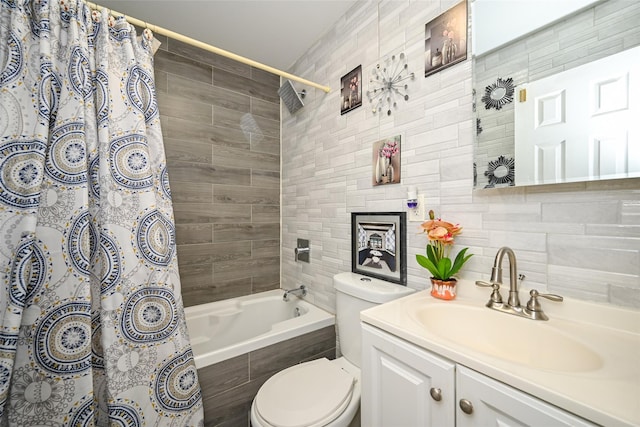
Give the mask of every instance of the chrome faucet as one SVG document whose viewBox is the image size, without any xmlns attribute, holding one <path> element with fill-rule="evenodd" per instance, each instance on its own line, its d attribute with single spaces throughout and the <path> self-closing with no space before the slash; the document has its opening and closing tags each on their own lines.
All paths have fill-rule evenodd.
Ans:
<svg viewBox="0 0 640 427">
<path fill-rule="evenodd" d="M 505 253 L 507 254 L 509 262 L 509 276 L 510 284 L 508 303 L 511 307 L 520 307 L 517 278 L 517 266 L 515 254 L 511 248 L 503 247 L 498 250 L 495 258 L 490 281 L 493 283 L 503 283 L 502 274 L 502 263 Z"/>
<path fill-rule="evenodd" d="M 289 296 L 291 293 L 300 292 L 301 296 L 305 297 L 307 293 L 305 284 L 300 286 L 300 287 L 293 289 L 289 290 L 285 290 L 283 297 L 284 302 L 285 301 L 289 301 Z"/>
<path fill-rule="evenodd" d="M 563 299 L 561 296 L 552 294 L 542 294 L 533 288 L 530 292 L 530 298 L 525 307 L 520 306 L 518 279 L 524 280 L 524 275 L 517 276 L 517 266 L 515 254 L 509 247 L 502 247 L 497 252 L 491 274 L 490 282 L 478 281 L 475 282 L 477 286 L 487 287 L 491 287 L 493 290 L 486 307 L 506 313 L 528 318 L 535 320 L 548 320 L 548 316 L 543 311 L 537 297 L 543 297 L 553 301 L 561 302 Z M 500 292 L 500 287 L 503 283 L 502 272 L 502 262 L 506 252 L 509 260 L 509 281 L 510 279 L 509 296 L 506 304 L 503 301 Z"/>
</svg>

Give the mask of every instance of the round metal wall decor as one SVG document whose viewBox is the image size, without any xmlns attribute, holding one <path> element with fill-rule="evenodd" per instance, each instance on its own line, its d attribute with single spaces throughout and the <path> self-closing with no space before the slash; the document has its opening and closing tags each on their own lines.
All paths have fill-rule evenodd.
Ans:
<svg viewBox="0 0 640 427">
<path fill-rule="evenodd" d="M 489 161 L 488 164 L 488 169 L 484 174 L 488 179 L 488 184 L 484 188 L 493 188 L 498 184 L 506 184 L 512 187 L 515 183 L 515 162 L 513 158 L 507 158 L 501 155 L 497 160 Z"/>
<path fill-rule="evenodd" d="M 397 101 L 403 99 L 408 102 L 409 96 L 407 91 L 408 85 L 405 81 L 409 79 L 414 80 L 415 74 L 409 71 L 406 55 L 403 52 L 398 55 L 392 55 L 381 64 L 377 64 L 375 68 L 372 70 L 369 82 L 369 89 L 366 94 L 372 106 L 372 111 L 374 114 L 386 110 L 386 114 L 390 116 L 393 108 L 397 108 Z"/>
<path fill-rule="evenodd" d="M 497 82 L 485 87 L 485 93 L 481 100 L 485 103 L 485 108 L 489 109 L 493 108 L 499 111 L 505 105 L 512 102 L 515 89 L 512 78 L 503 79 L 498 77 Z"/>
</svg>

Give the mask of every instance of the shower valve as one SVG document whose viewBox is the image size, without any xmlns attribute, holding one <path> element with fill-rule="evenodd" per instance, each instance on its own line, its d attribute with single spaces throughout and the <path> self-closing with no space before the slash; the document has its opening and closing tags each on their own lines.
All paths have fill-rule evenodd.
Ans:
<svg viewBox="0 0 640 427">
<path fill-rule="evenodd" d="M 301 261 L 309 263 L 310 261 L 310 251 L 309 240 L 303 239 L 297 239 L 297 246 L 294 250 L 295 256 L 295 262 Z"/>
</svg>

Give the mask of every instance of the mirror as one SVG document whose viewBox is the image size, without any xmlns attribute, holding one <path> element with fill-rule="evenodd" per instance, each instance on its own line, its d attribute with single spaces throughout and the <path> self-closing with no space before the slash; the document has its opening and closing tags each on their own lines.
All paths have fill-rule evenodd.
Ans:
<svg viewBox="0 0 640 427">
<path fill-rule="evenodd" d="M 474 150 L 474 187 L 478 189 L 634 177 L 640 177 L 640 85 L 640 27 L 632 17 L 640 15 L 640 3 L 621 0 L 568 0 L 553 3 L 543 0 L 471 0 L 472 18 L 474 110 L 476 117 L 476 138 Z"/>
</svg>

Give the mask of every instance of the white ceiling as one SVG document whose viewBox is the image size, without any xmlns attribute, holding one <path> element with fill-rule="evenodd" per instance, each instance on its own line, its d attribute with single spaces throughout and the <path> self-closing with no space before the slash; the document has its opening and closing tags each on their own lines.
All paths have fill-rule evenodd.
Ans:
<svg viewBox="0 0 640 427">
<path fill-rule="evenodd" d="M 175 0 L 94 0 L 97 4 L 231 52 L 285 71 L 298 59 L 338 21 L 357 0 L 201 0 L 197 1 Z"/>
</svg>

